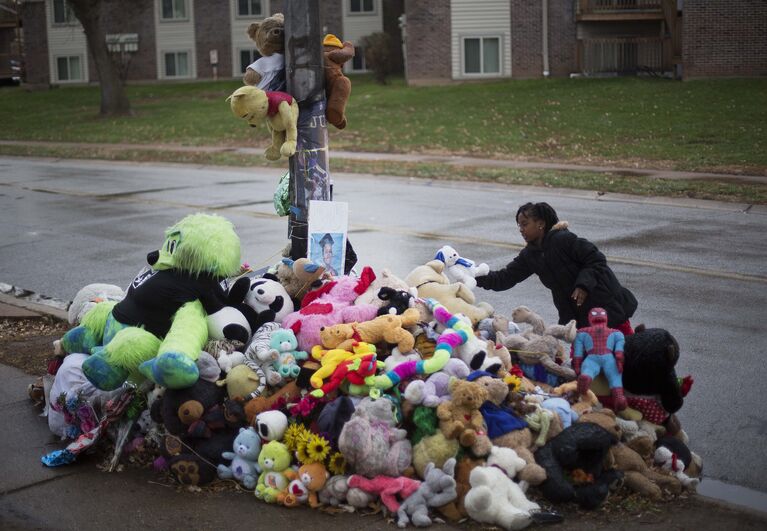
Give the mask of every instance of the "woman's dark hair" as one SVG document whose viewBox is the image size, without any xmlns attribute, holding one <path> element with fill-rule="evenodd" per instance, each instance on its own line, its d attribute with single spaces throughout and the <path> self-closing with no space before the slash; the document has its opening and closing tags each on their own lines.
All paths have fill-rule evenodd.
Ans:
<svg viewBox="0 0 767 531">
<path fill-rule="evenodd" d="M 324 246 L 328 244 L 332 246 L 333 244 L 334 246 L 334 241 L 332 237 L 329 233 L 326 233 L 319 242 L 320 246 L 324 247 Z"/>
<path fill-rule="evenodd" d="M 533 219 L 543 221 L 545 225 L 545 232 L 547 232 L 559 221 L 556 212 L 549 204 L 544 202 L 534 203 L 529 202 L 519 207 L 515 219 L 517 221 L 521 213 L 522 214 Z"/>
</svg>

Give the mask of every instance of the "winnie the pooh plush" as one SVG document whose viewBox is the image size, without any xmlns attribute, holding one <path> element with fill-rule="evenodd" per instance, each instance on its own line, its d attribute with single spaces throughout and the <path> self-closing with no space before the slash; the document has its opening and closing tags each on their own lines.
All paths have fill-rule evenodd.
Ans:
<svg viewBox="0 0 767 531">
<path fill-rule="evenodd" d="M 278 160 L 280 156 L 289 157 L 295 154 L 297 143 L 297 123 L 299 112 L 298 105 L 295 99 L 285 92 L 267 92 L 252 86 L 239 87 L 228 99 L 233 113 L 236 117 L 246 119 L 250 126 L 255 127 L 264 121 L 271 134 L 272 143 L 265 151 L 265 157 L 269 160 Z"/>
<path fill-rule="evenodd" d="M 266 18 L 262 21 L 250 24 L 247 30 L 248 35 L 255 44 L 261 57 L 247 67 L 242 81 L 247 85 L 254 86 L 265 91 L 284 91 L 286 87 L 284 52 L 284 17 L 282 13 L 276 13 L 272 16 Z"/>
<path fill-rule="evenodd" d="M 325 75 L 325 87 L 327 98 L 327 104 L 326 115 L 327 121 L 339 129 L 344 129 L 347 124 L 345 113 L 345 108 L 351 92 L 351 81 L 343 73 L 343 64 L 354 57 L 354 47 L 350 41 L 341 42 L 339 38 L 329 33 L 323 40 L 323 48 Z"/>
</svg>

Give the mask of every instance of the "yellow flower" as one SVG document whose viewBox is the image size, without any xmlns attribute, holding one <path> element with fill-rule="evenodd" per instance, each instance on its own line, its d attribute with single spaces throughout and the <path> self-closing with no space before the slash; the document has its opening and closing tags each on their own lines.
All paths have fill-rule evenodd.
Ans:
<svg viewBox="0 0 767 531">
<path fill-rule="evenodd" d="M 318 435 L 313 435 L 310 439 L 306 446 L 306 453 L 314 462 L 322 462 L 329 453 L 330 451 L 330 447 L 329 443 L 325 438 Z"/>
<path fill-rule="evenodd" d="M 307 452 L 307 445 L 304 441 L 300 440 L 299 441 L 296 448 L 296 456 L 299 461 L 303 464 L 309 464 L 314 462 L 309 456 Z"/>
<path fill-rule="evenodd" d="M 329 457 L 328 464 L 328 470 L 333 474 L 344 474 L 346 467 L 346 463 L 344 455 L 340 452 L 336 452 Z"/>
<path fill-rule="evenodd" d="M 298 439 L 302 431 L 303 427 L 302 425 L 296 423 L 292 423 L 287 428 L 283 437 L 283 442 L 290 451 L 295 451 Z"/>
<path fill-rule="evenodd" d="M 516 392 L 520 388 L 522 383 L 521 378 L 517 376 L 512 374 L 508 374 L 504 379 L 505 383 L 507 383 L 510 387 L 510 392 Z"/>
</svg>

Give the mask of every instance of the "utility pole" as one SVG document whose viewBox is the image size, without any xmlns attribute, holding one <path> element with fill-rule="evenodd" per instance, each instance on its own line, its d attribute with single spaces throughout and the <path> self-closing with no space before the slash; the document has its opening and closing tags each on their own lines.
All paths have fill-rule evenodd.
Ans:
<svg viewBox="0 0 767 531">
<path fill-rule="evenodd" d="M 288 235 L 291 241 L 290 258 L 295 259 L 307 256 L 308 210 L 310 200 L 332 201 L 330 177 L 328 166 L 328 137 L 325 113 L 324 74 L 322 40 L 319 12 L 319 0 L 285 0 L 284 10 L 285 20 L 285 52 L 287 92 L 295 98 L 299 106 L 299 116 L 297 128 L 297 151 L 289 161 L 290 177 L 289 195 L 290 205 Z"/>
</svg>

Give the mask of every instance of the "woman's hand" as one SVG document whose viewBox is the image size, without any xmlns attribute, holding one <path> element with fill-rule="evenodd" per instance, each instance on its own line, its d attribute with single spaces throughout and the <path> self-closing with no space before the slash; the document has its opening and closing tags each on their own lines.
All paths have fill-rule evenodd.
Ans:
<svg viewBox="0 0 767 531">
<path fill-rule="evenodd" d="M 578 287 L 572 292 L 571 297 L 575 302 L 577 306 L 581 306 L 587 298 L 588 294 L 583 288 Z"/>
</svg>

